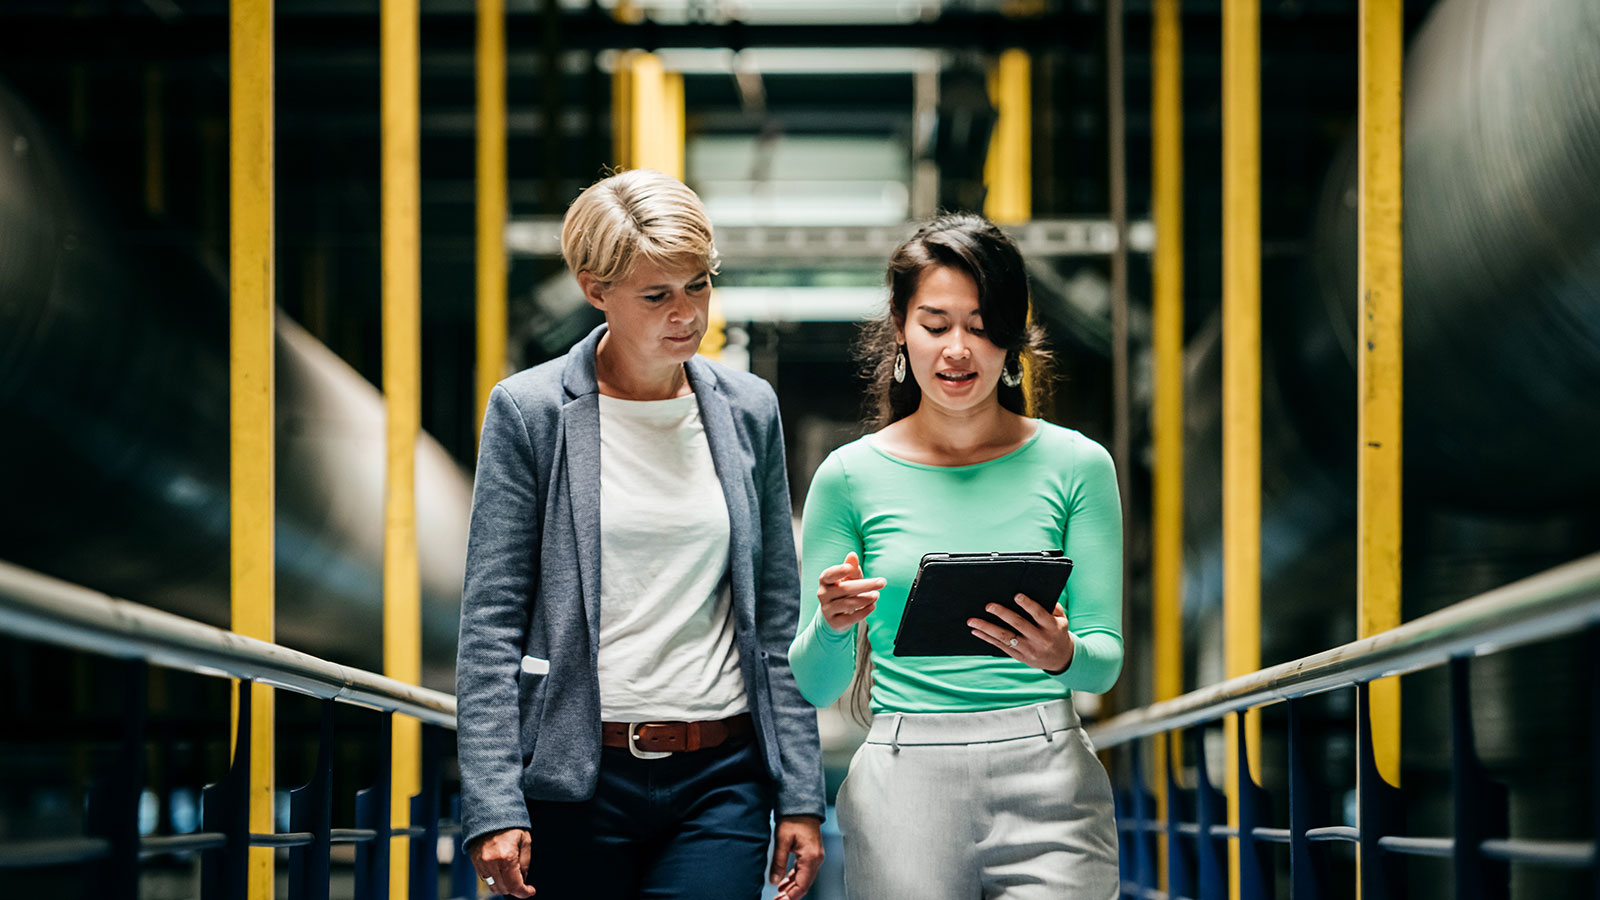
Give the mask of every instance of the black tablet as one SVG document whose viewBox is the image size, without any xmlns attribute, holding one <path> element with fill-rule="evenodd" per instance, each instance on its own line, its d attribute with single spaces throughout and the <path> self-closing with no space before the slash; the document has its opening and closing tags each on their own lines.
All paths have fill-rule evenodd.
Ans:
<svg viewBox="0 0 1600 900">
<path fill-rule="evenodd" d="M 1037 551 L 980 553 L 929 553 L 922 557 L 895 640 L 894 653 L 898 656 L 952 656 L 975 655 L 1006 656 L 1001 650 L 973 635 L 966 620 L 978 617 L 1005 624 L 984 610 L 989 603 L 1003 604 L 1023 616 L 1014 599 L 1019 592 L 1052 611 L 1060 598 L 1073 564 L 1059 549 Z"/>
</svg>

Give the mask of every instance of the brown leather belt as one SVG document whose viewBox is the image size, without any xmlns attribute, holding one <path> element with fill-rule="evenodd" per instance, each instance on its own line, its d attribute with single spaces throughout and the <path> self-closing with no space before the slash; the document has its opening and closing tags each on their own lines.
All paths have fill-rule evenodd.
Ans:
<svg viewBox="0 0 1600 900">
<path fill-rule="evenodd" d="M 607 747 L 632 749 L 651 753 L 689 751 L 714 748 L 730 741 L 746 739 L 754 734 L 753 722 L 748 712 L 725 719 L 699 722 L 630 723 L 602 722 L 602 744 Z"/>
</svg>

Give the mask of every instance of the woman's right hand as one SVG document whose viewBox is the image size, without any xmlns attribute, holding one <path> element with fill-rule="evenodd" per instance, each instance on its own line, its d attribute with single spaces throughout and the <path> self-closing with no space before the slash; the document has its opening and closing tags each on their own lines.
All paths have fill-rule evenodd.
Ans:
<svg viewBox="0 0 1600 900">
<path fill-rule="evenodd" d="M 474 841 L 468 849 L 471 862 L 480 879 L 489 885 L 493 893 L 510 897 L 525 898 L 535 896 L 535 889 L 526 883 L 531 858 L 531 835 L 529 829 L 513 828 L 488 834 Z"/>
<path fill-rule="evenodd" d="M 817 594 L 824 623 L 837 634 L 847 632 L 874 610 L 881 588 L 888 584 L 884 578 L 864 578 L 856 552 L 848 553 L 843 563 L 826 569 L 820 574 Z"/>
</svg>

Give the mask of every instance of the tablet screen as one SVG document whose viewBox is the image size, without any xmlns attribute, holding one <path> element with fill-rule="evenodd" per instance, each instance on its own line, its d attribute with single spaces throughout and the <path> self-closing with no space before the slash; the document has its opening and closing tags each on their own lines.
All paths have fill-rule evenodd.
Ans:
<svg viewBox="0 0 1600 900">
<path fill-rule="evenodd" d="M 1064 589 L 1073 563 L 1058 550 L 978 553 L 931 553 L 922 557 L 895 640 L 894 652 L 898 656 L 941 656 L 964 655 L 1005 656 L 1004 652 L 973 635 L 966 620 L 977 617 L 1000 622 L 984 609 L 989 603 L 1002 604 L 1022 614 L 1013 597 L 1020 592 L 1047 609 L 1053 609 Z"/>
</svg>

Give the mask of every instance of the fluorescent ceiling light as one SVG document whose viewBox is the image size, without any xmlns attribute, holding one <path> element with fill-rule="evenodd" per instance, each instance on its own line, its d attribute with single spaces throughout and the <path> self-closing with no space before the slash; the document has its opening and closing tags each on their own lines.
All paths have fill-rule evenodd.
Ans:
<svg viewBox="0 0 1600 900">
<path fill-rule="evenodd" d="M 665 70 L 689 75 L 730 74 L 738 72 L 755 72 L 766 75 L 799 74 L 880 74 L 939 72 L 944 57 L 940 51 L 912 48 L 750 48 L 739 52 L 724 48 L 664 48 L 655 53 Z M 618 51 L 606 50 L 598 54 L 597 62 L 602 71 L 613 72 Z"/>
<path fill-rule="evenodd" d="M 886 289 L 882 287 L 727 287 L 718 286 L 714 291 L 724 319 L 729 322 L 859 321 L 882 313 L 886 302 Z"/>
<path fill-rule="evenodd" d="M 690 21 L 722 21 L 737 20 L 754 24 L 853 23 L 908 23 L 938 16 L 943 5 L 942 0 L 634 0 L 633 7 L 650 19 L 666 23 Z M 587 6 L 587 0 L 562 0 L 564 8 L 580 11 Z M 618 0 L 600 0 L 601 9 L 614 10 L 619 4 Z"/>
</svg>

